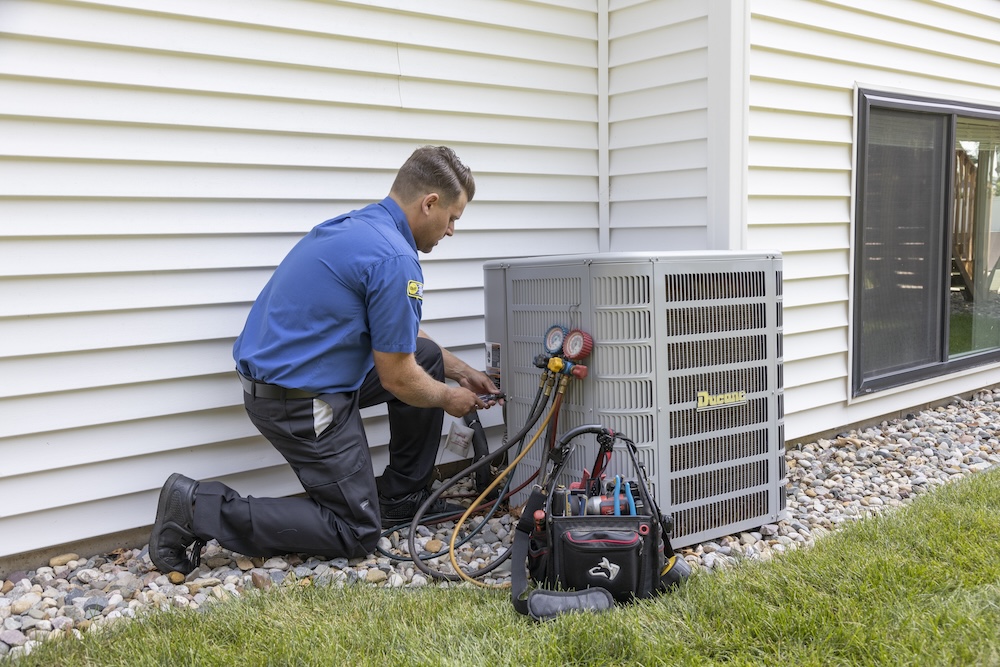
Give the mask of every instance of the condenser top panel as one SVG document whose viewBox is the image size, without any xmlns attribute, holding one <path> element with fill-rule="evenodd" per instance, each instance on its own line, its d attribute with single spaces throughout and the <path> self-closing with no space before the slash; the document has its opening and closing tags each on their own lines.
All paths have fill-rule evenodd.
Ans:
<svg viewBox="0 0 1000 667">
<path fill-rule="evenodd" d="M 730 261 L 747 259 L 780 258 L 780 252 L 775 250 L 741 251 L 721 250 L 696 250 L 692 251 L 630 252 L 591 253 L 525 257 L 492 260 L 484 263 L 484 269 L 498 269 L 521 266 L 548 266 L 594 264 L 609 264 L 684 261 Z"/>
</svg>

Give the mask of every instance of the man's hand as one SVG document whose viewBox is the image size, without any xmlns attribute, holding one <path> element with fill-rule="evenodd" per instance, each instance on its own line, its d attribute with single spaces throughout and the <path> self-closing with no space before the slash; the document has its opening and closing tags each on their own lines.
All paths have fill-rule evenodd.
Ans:
<svg viewBox="0 0 1000 667">
<path fill-rule="evenodd" d="M 412 353 L 386 353 L 375 351 L 374 356 L 376 369 L 383 387 L 405 403 L 418 407 L 441 407 L 452 416 L 461 417 L 478 408 L 487 408 L 487 404 L 477 397 L 477 392 L 465 386 L 449 386 L 432 378 L 417 362 Z M 484 387 L 482 393 L 494 393 L 496 389 L 485 374 L 479 373 L 482 377 L 467 383 L 473 387 Z"/>
<path fill-rule="evenodd" d="M 499 390 L 486 374 L 479 371 L 475 371 L 470 368 L 471 372 L 461 378 L 458 381 L 461 386 L 476 394 L 482 404 L 480 407 L 487 408 L 502 400 L 502 395 Z"/>
<path fill-rule="evenodd" d="M 483 408 L 487 407 L 486 403 L 479 399 L 475 393 L 463 387 L 448 387 L 448 399 L 443 407 L 447 413 L 455 417 L 462 417 L 478 408 Z"/>
<path fill-rule="evenodd" d="M 456 382 L 462 387 L 477 395 L 489 394 L 494 395 L 499 393 L 499 389 L 484 372 L 475 369 L 463 361 L 442 346 L 441 351 L 445 369 L 445 376 Z M 488 408 L 499 401 L 491 401 L 485 402 L 480 400 L 476 407 L 481 408 Z M 429 339 L 428 335 L 421 330 L 418 335 Z M 463 416 L 454 414 L 449 411 L 454 416 Z"/>
</svg>

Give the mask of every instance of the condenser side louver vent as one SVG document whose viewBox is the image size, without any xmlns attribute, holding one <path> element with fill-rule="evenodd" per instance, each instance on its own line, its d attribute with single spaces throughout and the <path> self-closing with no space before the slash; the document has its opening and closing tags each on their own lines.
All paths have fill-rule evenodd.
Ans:
<svg viewBox="0 0 1000 667">
<path fill-rule="evenodd" d="M 719 528 L 720 517 L 724 517 L 730 522 L 729 526 L 750 526 L 760 523 L 761 518 L 769 516 L 772 503 L 772 499 L 767 491 L 762 490 L 754 493 L 702 504 L 683 510 L 674 510 L 672 514 L 675 524 L 675 538 L 672 542 L 674 546 L 690 544 L 738 531 Z M 683 525 L 686 532 L 682 535 L 677 533 L 677 525 Z M 700 539 L 692 540 L 691 535 L 701 535 Z"/>
<path fill-rule="evenodd" d="M 762 367 L 746 367 L 729 371 L 720 371 L 672 377 L 669 382 L 669 395 L 674 397 L 695 396 L 698 391 L 705 391 L 712 395 L 716 395 L 730 393 L 741 389 L 750 393 L 765 392 L 768 388 L 767 368 Z"/>
<path fill-rule="evenodd" d="M 698 368 L 719 365 L 725 365 L 755 361 L 765 361 L 767 353 L 767 342 L 765 336 L 753 336 L 730 337 L 725 339 L 701 340 L 688 340 L 668 345 L 667 351 L 670 370 Z"/>
<path fill-rule="evenodd" d="M 698 273 L 683 275 L 666 275 L 666 293 L 668 300 L 673 302 L 697 300 L 724 299 L 739 299 L 758 296 L 766 291 L 766 281 L 765 274 L 759 271 L 749 272 L 724 272 Z"/>
<path fill-rule="evenodd" d="M 748 425 L 753 425 L 767 423 L 768 419 L 767 402 L 765 398 L 759 398 L 742 405 L 737 405 L 730 408 L 703 412 L 691 408 L 675 410 L 671 421 L 670 438 L 683 438 L 687 436 L 722 431 Z"/>
<path fill-rule="evenodd" d="M 558 434 L 587 423 L 599 423 L 633 439 L 662 508 L 674 517 L 673 546 L 683 546 L 777 520 L 785 509 L 785 486 L 781 349 L 781 259 L 776 253 L 629 253 L 532 258 L 491 262 L 485 266 L 487 338 L 494 353 L 499 349 L 501 383 L 507 394 L 507 430 L 517 431 L 525 421 L 541 375 L 532 360 L 543 351 L 543 335 L 553 324 L 586 330 L 595 339 L 586 380 L 569 382 L 558 419 Z M 567 466 L 567 485 L 593 465 L 596 447 L 592 437 L 576 449 Z M 541 459 L 541 446 L 526 455 L 513 481 L 519 487 L 536 471 Z M 635 471 L 612 468 L 608 474 L 636 475 Z"/>
<path fill-rule="evenodd" d="M 682 308 L 667 310 L 667 336 L 693 335 L 710 332 L 733 331 L 766 327 L 766 305 L 762 303 L 756 304 L 735 304 L 697 308 Z"/>
<path fill-rule="evenodd" d="M 555 278 L 535 278 L 518 280 L 512 283 L 511 297 L 513 305 L 527 305 L 532 306 L 547 305 L 560 305 L 568 303 L 579 303 L 581 283 L 580 279 L 572 278 L 565 279 Z"/>
<path fill-rule="evenodd" d="M 691 469 L 711 465 L 766 455 L 768 448 L 768 430 L 764 428 L 755 431 L 735 433 L 702 439 L 673 446 L 670 455 L 671 468 L 676 474 Z"/>
<path fill-rule="evenodd" d="M 675 503 L 689 503 L 762 485 L 767 482 L 767 464 L 765 460 L 759 460 L 725 468 L 718 472 L 705 472 L 700 474 L 677 477 L 671 480 L 671 494 Z"/>
</svg>

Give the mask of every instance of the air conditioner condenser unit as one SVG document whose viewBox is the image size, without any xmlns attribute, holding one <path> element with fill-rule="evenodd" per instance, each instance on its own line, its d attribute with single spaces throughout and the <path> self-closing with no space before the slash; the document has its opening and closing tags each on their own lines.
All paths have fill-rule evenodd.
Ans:
<svg viewBox="0 0 1000 667">
<path fill-rule="evenodd" d="M 660 506 L 674 519 L 673 547 L 681 547 L 760 526 L 787 517 L 783 416 L 781 256 L 775 252 L 725 251 L 650 253 L 609 253 L 496 260 L 484 264 L 487 360 L 507 396 L 507 424 L 515 430 L 525 423 L 539 384 L 540 370 L 532 362 L 544 349 L 544 335 L 554 325 L 589 332 L 594 342 L 586 379 L 570 381 L 558 419 L 559 434 L 580 425 L 598 423 L 634 440 Z M 565 467 L 577 479 L 594 461 L 596 445 L 592 438 Z M 543 445 L 538 445 L 524 459 L 512 480 L 516 489 L 540 466 Z"/>
</svg>

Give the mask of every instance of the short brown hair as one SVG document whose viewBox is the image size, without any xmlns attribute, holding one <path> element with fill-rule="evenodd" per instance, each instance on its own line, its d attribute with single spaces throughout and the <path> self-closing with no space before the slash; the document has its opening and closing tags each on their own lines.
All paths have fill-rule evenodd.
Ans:
<svg viewBox="0 0 1000 667">
<path fill-rule="evenodd" d="M 472 201 L 475 193 L 475 183 L 470 169 L 464 165 L 452 149 L 444 146 L 424 146 L 415 150 L 398 171 L 391 190 L 404 202 L 408 202 L 427 193 L 436 192 L 448 203 L 455 201 L 464 190 L 468 201 Z"/>
</svg>

